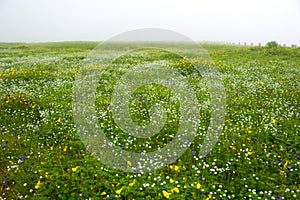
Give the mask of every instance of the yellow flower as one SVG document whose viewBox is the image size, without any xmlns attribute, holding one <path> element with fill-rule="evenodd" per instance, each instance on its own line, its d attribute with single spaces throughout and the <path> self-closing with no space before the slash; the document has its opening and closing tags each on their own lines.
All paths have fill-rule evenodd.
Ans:
<svg viewBox="0 0 300 200">
<path fill-rule="evenodd" d="M 286 169 L 289 161 L 287 159 L 284 165 L 284 169 Z"/>
<path fill-rule="evenodd" d="M 39 174 L 40 173 L 44 170 L 38 170 Z"/>
<path fill-rule="evenodd" d="M 45 172 L 45 177 L 48 178 L 48 176 L 49 172 Z"/>
<path fill-rule="evenodd" d="M 211 200 L 212 198 L 212 194 L 210 194 L 209 193 L 208 198 L 205 199 L 207 200 Z"/>
<path fill-rule="evenodd" d="M 279 174 L 282 175 L 284 175 L 284 172 L 280 170 Z"/>
<path fill-rule="evenodd" d="M 232 150 L 236 150 L 236 149 L 233 145 Z"/>
<path fill-rule="evenodd" d="M 130 188 L 131 187 L 135 184 L 136 180 L 135 180 L 131 183 L 129 183 Z"/>
<path fill-rule="evenodd" d="M 71 171 L 76 172 L 79 166 L 77 166 L 71 169 L 73 170 Z"/>
<path fill-rule="evenodd" d="M 272 119 L 272 124 L 274 124 L 275 125 L 277 121 L 276 119 Z"/>
<path fill-rule="evenodd" d="M 179 193 L 179 189 L 177 187 L 173 187 L 175 188 L 171 189 L 171 192 L 175 193 L 173 192 Z"/>
<path fill-rule="evenodd" d="M 127 165 L 131 167 L 132 165 L 133 164 L 129 161 L 127 161 Z"/>
<path fill-rule="evenodd" d="M 102 196 L 106 195 L 106 192 L 105 191 L 101 193 Z"/>
<path fill-rule="evenodd" d="M 57 122 L 61 122 L 61 118 L 59 117 L 57 121 Z"/>
<path fill-rule="evenodd" d="M 174 170 L 177 171 L 179 170 L 179 166 L 174 166 Z"/>
<path fill-rule="evenodd" d="M 121 189 L 115 191 L 116 193 L 116 194 L 120 195 L 122 191 L 124 188 L 123 186 Z"/>
<path fill-rule="evenodd" d="M 201 185 L 198 183 L 197 182 L 196 188 L 199 189 L 201 188 Z"/>
<path fill-rule="evenodd" d="M 175 179 L 174 181 L 171 177 L 170 179 L 170 183 L 174 183 L 175 181 Z"/>
<path fill-rule="evenodd" d="M 39 189 L 40 188 L 42 184 L 41 185 L 40 179 L 36 185 L 35 184 L 35 189 Z"/>
<path fill-rule="evenodd" d="M 63 150 L 63 151 L 67 151 L 67 146 L 65 146 Z"/>
<path fill-rule="evenodd" d="M 253 154 L 253 152 L 249 151 L 248 154 L 249 156 Z"/>
<path fill-rule="evenodd" d="M 169 198 L 171 194 L 172 193 L 169 193 L 164 190 L 163 193 L 163 194 L 165 198 Z"/>
</svg>

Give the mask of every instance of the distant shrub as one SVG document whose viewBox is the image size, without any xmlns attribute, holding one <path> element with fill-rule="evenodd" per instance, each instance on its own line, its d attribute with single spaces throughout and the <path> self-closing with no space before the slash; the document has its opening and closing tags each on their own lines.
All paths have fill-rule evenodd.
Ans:
<svg viewBox="0 0 300 200">
<path fill-rule="evenodd" d="M 16 45 L 15 45 L 11 48 L 14 49 L 25 49 L 29 48 L 27 44 L 18 44 Z"/>
<path fill-rule="evenodd" d="M 275 41 L 271 41 L 267 43 L 266 46 L 270 48 L 276 48 L 280 45 Z"/>
</svg>

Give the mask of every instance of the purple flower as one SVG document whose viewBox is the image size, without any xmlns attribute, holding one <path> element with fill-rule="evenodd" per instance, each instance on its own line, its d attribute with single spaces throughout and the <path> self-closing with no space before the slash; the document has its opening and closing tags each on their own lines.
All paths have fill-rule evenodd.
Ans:
<svg viewBox="0 0 300 200">
<path fill-rule="evenodd" d="M 291 172 L 291 168 L 289 166 L 288 168 L 288 172 Z"/>
<path fill-rule="evenodd" d="M 22 160 L 24 159 L 24 156 L 20 156 L 19 159 Z"/>
<path fill-rule="evenodd" d="M 192 151 L 192 155 L 195 155 L 195 151 Z"/>
<path fill-rule="evenodd" d="M 4 150 L 5 149 L 7 148 L 7 144 L 5 143 L 3 146 Z"/>
<path fill-rule="evenodd" d="M 279 195 L 277 195 L 276 198 L 276 200 L 281 200 L 281 196 Z"/>
<path fill-rule="evenodd" d="M 288 156 L 291 158 L 294 156 L 291 154 Z"/>
<path fill-rule="evenodd" d="M 284 161 L 281 159 L 278 161 L 281 163 Z"/>
<path fill-rule="evenodd" d="M 297 155 L 297 159 L 299 159 L 300 161 L 300 154 L 298 157 Z"/>
<path fill-rule="evenodd" d="M 172 161 L 175 162 L 176 162 L 177 158 L 173 158 Z"/>
</svg>

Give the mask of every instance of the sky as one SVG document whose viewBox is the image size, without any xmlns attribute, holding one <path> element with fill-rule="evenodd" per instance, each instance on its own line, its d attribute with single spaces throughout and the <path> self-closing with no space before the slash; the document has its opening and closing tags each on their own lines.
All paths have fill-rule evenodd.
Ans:
<svg viewBox="0 0 300 200">
<path fill-rule="evenodd" d="M 0 42 L 38 42 L 61 41 L 103 41 L 124 32 L 142 28 L 160 28 L 175 31 L 188 37 L 195 41 L 206 41 L 244 43 L 244 42 L 257 44 L 260 43 L 264 44 L 274 40 L 281 44 L 296 44 L 300 46 L 300 0 L 0 0 Z"/>
</svg>

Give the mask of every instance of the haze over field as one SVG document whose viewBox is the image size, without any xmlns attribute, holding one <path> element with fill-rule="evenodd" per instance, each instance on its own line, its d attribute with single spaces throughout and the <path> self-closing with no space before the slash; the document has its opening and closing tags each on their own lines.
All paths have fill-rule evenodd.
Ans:
<svg viewBox="0 0 300 200">
<path fill-rule="evenodd" d="M 117 34 L 135 29 L 144 28 L 161 28 L 173 30 L 183 34 L 196 41 L 209 41 L 230 42 L 265 43 L 272 40 L 276 40 L 281 44 L 296 44 L 300 45 L 300 1 L 296 0 L 264 0 L 266 1 L 252 0 L 239 1 L 237 0 L 219 1 L 215 0 L 165 0 L 161 1 L 157 0 L 128 0 L 124 1 L 116 0 L 105 1 L 101 0 L 89 0 L 85 1 L 73 0 L 67 0 L 63 1 L 57 0 L 0 0 L 0 42 L 31 42 L 88 40 L 91 41 L 105 40 Z"/>
</svg>

